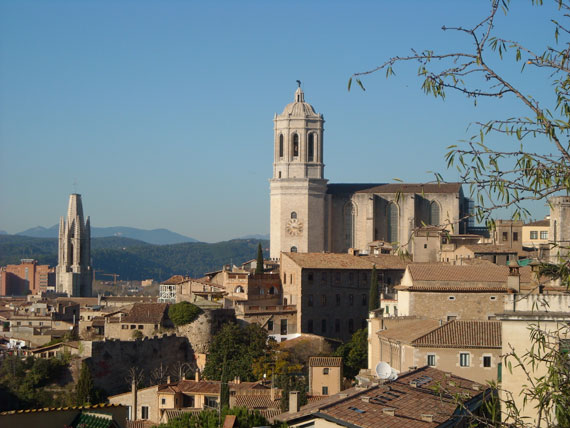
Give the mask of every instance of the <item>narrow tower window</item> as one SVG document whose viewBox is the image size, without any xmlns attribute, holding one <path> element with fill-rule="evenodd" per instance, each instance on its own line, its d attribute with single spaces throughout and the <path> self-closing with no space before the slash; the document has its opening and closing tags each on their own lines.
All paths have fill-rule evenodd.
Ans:
<svg viewBox="0 0 570 428">
<path fill-rule="evenodd" d="M 283 136 L 284 135 L 280 134 L 279 139 L 279 157 L 282 158 L 283 158 L 284 148 Z"/>
<path fill-rule="evenodd" d="M 295 212 L 291 212 L 291 216 L 290 214 L 291 219 L 297 219 L 297 213 Z"/>
<path fill-rule="evenodd" d="M 314 134 L 312 133 L 310 133 L 308 139 L 308 160 L 309 162 L 314 161 Z"/>
<path fill-rule="evenodd" d="M 298 157 L 299 155 L 299 138 L 298 134 L 294 134 L 293 137 L 293 157 Z"/>
<path fill-rule="evenodd" d="M 398 208 L 396 204 L 390 203 L 387 210 L 387 230 L 388 234 L 387 239 L 390 242 L 398 242 Z"/>
<path fill-rule="evenodd" d="M 430 205 L 429 220 L 429 224 L 432 225 L 439 225 L 440 223 L 440 209 L 439 205 L 436 201 L 432 201 Z"/>
</svg>

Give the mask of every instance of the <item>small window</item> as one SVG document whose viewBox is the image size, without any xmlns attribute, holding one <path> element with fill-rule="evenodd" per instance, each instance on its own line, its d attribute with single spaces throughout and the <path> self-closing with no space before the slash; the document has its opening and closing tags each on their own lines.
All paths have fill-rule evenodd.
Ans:
<svg viewBox="0 0 570 428">
<path fill-rule="evenodd" d="M 297 213 L 295 212 L 291 212 L 290 217 L 292 219 L 297 219 Z"/>
<path fill-rule="evenodd" d="M 327 300 L 327 296 L 323 294 L 322 296 L 321 294 L 321 304 L 322 306 L 326 306 Z"/>
<path fill-rule="evenodd" d="M 502 241 L 508 241 L 508 232 L 503 232 L 502 235 Z"/>
<path fill-rule="evenodd" d="M 297 248 L 296 246 L 292 246 L 290 250 L 290 252 L 295 253 L 297 253 Z"/>
<path fill-rule="evenodd" d="M 269 320 L 267 324 L 267 327 L 268 331 L 273 331 L 274 325 L 273 321 L 271 320 Z"/>
<path fill-rule="evenodd" d="M 385 308 L 385 312 L 388 316 L 390 313 L 390 308 L 391 307 L 387 306 Z"/>
<path fill-rule="evenodd" d="M 269 293 L 270 295 L 274 295 L 277 294 L 277 290 L 276 288 L 272 286 L 271 288 L 270 286 Z"/>
<path fill-rule="evenodd" d="M 309 307 L 312 307 L 314 302 L 313 301 L 313 295 L 311 294 L 309 295 L 308 296 L 308 303 L 307 303 Z"/>
<path fill-rule="evenodd" d="M 518 232 L 513 232 L 513 241 L 518 241 Z"/>
<path fill-rule="evenodd" d="M 483 367 L 490 368 L 491 366 L 491 356 L 484 356 L 483 359 Z"/>
<path fill-rule="evenodd" d="M 286 284 L 287 282 L 287 275 L 285 272 L 283 275 L 283 283 Z"/>
<path fill-rule="evenodd" d="M 427 244 L 424 244 L 424 249 L 427 249 Z"/>
<path fill-rule="evenodd" d="M 142 325 L 138 325 L 138 329 L 141 330 L 145 327 Z"/>
<path fill-rule="evenodd" d="M 130 329 L 135 329 L 136 327 L 136 325 L 132 324 L 134 325 L 130 325 Z"/>
<path fill-rule="evenodd" d="M 321 331 L 322 333 L 326 333 L 327 329 L 327 326 L 326 319 L 323 319 L 321 325 Z"/>
<path fill-rule="evenodd" d="M 308 277 L 308 281 L 312 282 L 314 280 L 314 276 L 313 272 L 309 272 L 307 276 Z"/>
<path fill-rule="evenodd" d="M 448 323 L 449 321 L 453 321 L 453 320 L 457 319 L 457 316 L 455 315 L 448 315 L 447 318 Z"/>
<path fill-rule="evenodd" d="M 433 367 L 435 367 L 436 363 L 436 355 L 434 354 L 431 354 L 427 355 L 427 365 Z"/>
<path fill-rule="evenodd" d="M 313 333 L 313 320 L 308 320 L 308 322 L 307 329 L 309 333 Z"/>
<path fill-rule="evenodd" d="M 354 305 L 354 296 L 353 294 L 349 294 L 349 305 L 352 306 Z"/>
<path fill-rule="evenodd" d="M 127 329 L 130 327 L 128 325 L 124 324 L 120 327 L 122 327 L 122 329 Z"/>
<path fill-rule="evenodd" d="M 540 239 L 544 240 L 548 239 L 548 231 L 541 231 L 540 234 Z"/>
<path fill-rule="evenodd" d="M 492 301 L 496 301 L 497 299 L 497 297 L 495 296 L 490 296 L 490 300 Z"/>
<path fill-rule="evenodd" d="M 166 398 L 161 398 L 161 404 L 164 405 L 166 404 Z"/>
<path fill-rule="evenodd" d="M 322 395 L 328 395 L 328 387 L 326 386 L 322 386 Z"/>
<path fill-rule="evenodd" d="M 323 375 L 328 375 L 329 373 L 329 368 L 323 368 Z"/>
<path fill-rule="evenodd" d="M 308 137 L 308 161 L 310 162 L 314 161 L 314 134 L 312 133 L 310 133 Z"/>
<path fill-rule="evenodd" d="M 336 294 L 336 306 L 340 306 L 341 304 L 341 296 L 340 294 Z"/>
<path fill-rule="evenodd" d="M 354 323 L 353 319 L 349 319 L 348 324 L 349 332 L 352 333 L 354 332 Z"/>
<path fill-rule="evenodd" d="M 282 158 L 283 158 L 284 150 L 284 145 L 283 136 L 284 135 L 280 134 L 279 139 L 279 157 Z"/>
<path fill-rule="evenodd" d="M 456 300 L 455 296 L 448 296 L 448 300 L 452 301 Z"/>
<path fill-rule="evenodd" d="M 460 359 L 460 367 L 469 367 L 470 365 L 470 354 L 468 353 L 460 353 L 459 357 Z"/>
<path fill-rule="evenodd" d="M 538 239 L 538 231 L 530 231 L 530 238 L 531 240 L 535 240 Z"/>
<path fill-rule="evenodd" d="M 299 155 L 299 138 L 298 134 L 294 134 L 293 137 L 293 157 L 298 157 Z"/>
<path fill-rule="evenodd" d="M 366 306 L 367 304 L 367 296 L 366 294 L 362 294 L 361 297 L 362 306 Z"/>
<path fill-rule="evenodd" d="M 147 406 L 141 406 L 141 419 L 146 420 L 149 418 L 149 407 Z"/>
</svg>

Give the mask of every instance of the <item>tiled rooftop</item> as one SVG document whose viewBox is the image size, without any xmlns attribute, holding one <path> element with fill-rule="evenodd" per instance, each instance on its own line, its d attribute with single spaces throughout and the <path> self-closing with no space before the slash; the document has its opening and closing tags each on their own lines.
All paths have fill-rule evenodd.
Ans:
<svg viewBox="0 0 570 428">
<path fill-rule="evenodd" d="M 165 316 L 168 306 L 166 303 L 135 303 L 127 315 L 123 317 L 122 322 L 127 323 L 151 323 L 156 324 L 161 323 Z"/>
<path fill-rule="evenodd" d="M 333 418 L 356 427 L 370 428 L 375 427 L 397 428 L 434 427 L 438 426 L 452 417 L 457 408 L 456 397 L 460 395 L 465 396 L 467 400 L 481 393 L 484 388 L 472 381 L 449 374 L 434 368 L 424 367 L 401 375 L 397 380 L 366 388 L 351 388 L 322 401 L 304 406 L 299 413 L 283 414 L 275 419 L 296 423 L 316 417 Z M 431 415 L 431 421 L 422 419 L 424 415 Z"/>
<path fill-rule="evenodd" d="M 309 357 L 309 367 L 342 367 L 342 357 Z"/>
<path fill-rule="evenodd" d="M 419 319 L 415 318 L 413 319 L 402 320 L 392 327 L 378 332 L 378 336 L 381 338 L 396 340 L 403 342 L 409 343 L 418 338 L 431 331 L 439 326 L 439 320 L 423 319 Z"/>
<path fill-rule="evenodd" d="M 443 325 L 424 335 L 413 340 L 412 344 L 417 346 L 426 347 L 445 347 L 454 348 L 458 347 L 465 348 L 501 348 L 501 322 L 492 320 L 488 321 L 462 320 L 454 320 Z"/>
<path fill-rule="evenodd" d="M 417 281 L 430 281 L 439 282 L 443 281 L 466 282 L 482 282 L 507 284 L 506 283 L 509 272 L 508 266 L 486 265 L 484 269 L 476 265 L 453 265 L 429 263 L 411 264 L 407 266 L 414 282 Z M 521 283 L 530 283 L 532 273 L 530 267 L 521 267 L 519 271 Z"/>
<path fill-rule="evenodd" d="M 336 183 L 327 185 L 327 193 L 334 194 L 357 193 L 414 193 L 418 194 L 427 193 L 458 193 L 461 188 L 461 183 L 378 183 Z"/>
<path fill-rule="evenodd" d="M 354 256 L 349 254 L 329 253 L 284 253 L 282 254 L 294 261 L 300 267 L 306 269 L 343 269 L 366 270 L 371 270 L 375 264 L 378 270 L 386 269 L 404 270 L 408 262 L 399 256 L 382 254 L 375 256 Z"/>
</svg>

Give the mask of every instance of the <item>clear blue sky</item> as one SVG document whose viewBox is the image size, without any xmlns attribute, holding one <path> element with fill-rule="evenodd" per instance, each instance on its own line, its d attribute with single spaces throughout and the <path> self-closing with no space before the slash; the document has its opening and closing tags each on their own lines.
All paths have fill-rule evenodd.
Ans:
<svg viewBox="0 0 570 428">
<path fill-rule="evenodd" d="M 325 176 L 332 182 L 388 182 L 396 178 L 411 182 L 432 180 L 431 171 L 440 171 L 451 181 L 458 175 L 445 169 L 444 155 L 447 146 L 469 136 L 468 122 L 498 116 L 507 117 L 521 111 L 513 100 L 505 99 L 498 103 L 480 103 L 477 108 L 457 96 L 442 102 L 423 95 L 414 65 L 396 68 L 397 77 L 386 80 L 382 74 L 365 79 L 367 91 L 347 90 L 347 80 L 353 72 L 367 70 L 391 56 L 409 53 L 409 48 L 468 47 L 470 40 L 440 31 L 442 25 L 472 25 L 488 12 L 488 2 L 446 1 L 225 1 L 110 1 L 0 0 L 0 228 L 12 234 L 37 225 L 52 226 L 66 211 L 68 195 L 75 190 L 83 195 L 84 210 L 95 226 L 131 226 L 149 229 L 162 227 L 205 241 L 217 241 L 269 230 L 269 182 L 272 173 L 273 115 L 293 99 L 296 78 L 302 80 L 306 98 L 325 118 Z M 551 34 L 546 8 L 532 8 L 529 1 L 515 1 L 510 16 L 499 18 L 501 35 L 510 38 L 543 38 Z M 548 93 L 548 85 L 541 79 L 521 80 L 532 91 Z M 541 218 L 548 210 L 537 204 L 534 217 Z"/>
</svg>

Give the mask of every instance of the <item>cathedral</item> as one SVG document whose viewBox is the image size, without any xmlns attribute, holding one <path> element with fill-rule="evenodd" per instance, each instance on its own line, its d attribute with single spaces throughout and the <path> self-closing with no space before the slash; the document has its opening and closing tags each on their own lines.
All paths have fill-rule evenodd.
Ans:
<svg viewBox="0 0 570 428">
<path fill-rule="evenodd" d="M 270 258 L 279 258 L 281 252 L 327 252 L 340 253 L 353 249 L 365 253 L 376 243 L 385 243 L 389 246 L 398 245 L 405 247 L 415 229 L 428 225 L 440 226 L 456 233 L 464 233 L 468 224 L 462 220 L 467 215 L 470 199 L 464 198 L 461 183 L 429 183 L 423 184 L 387 183 L 348 183 L 330 184 L 324 175 L 324 118 L 305 99 L 300 84 L 294 95 L 294 101 L 286 106 L 282 113 L 274 116 L 274 153 L 273 176 L 270 180 Z"/>
<path fill-rule="evenodd" d="M 81 195 L 77 194 L 70 194 L 67 216 L 67 221 L 62 216 L 60 219 L 58 249 L 58 264 L 56 270 L 56 292 L 60 293 L 64 293 L 71 297 L 91 297 L 93 274 L 90 256 L 90 221 L 89 216 L 84 223 Z"/>
</svg>

